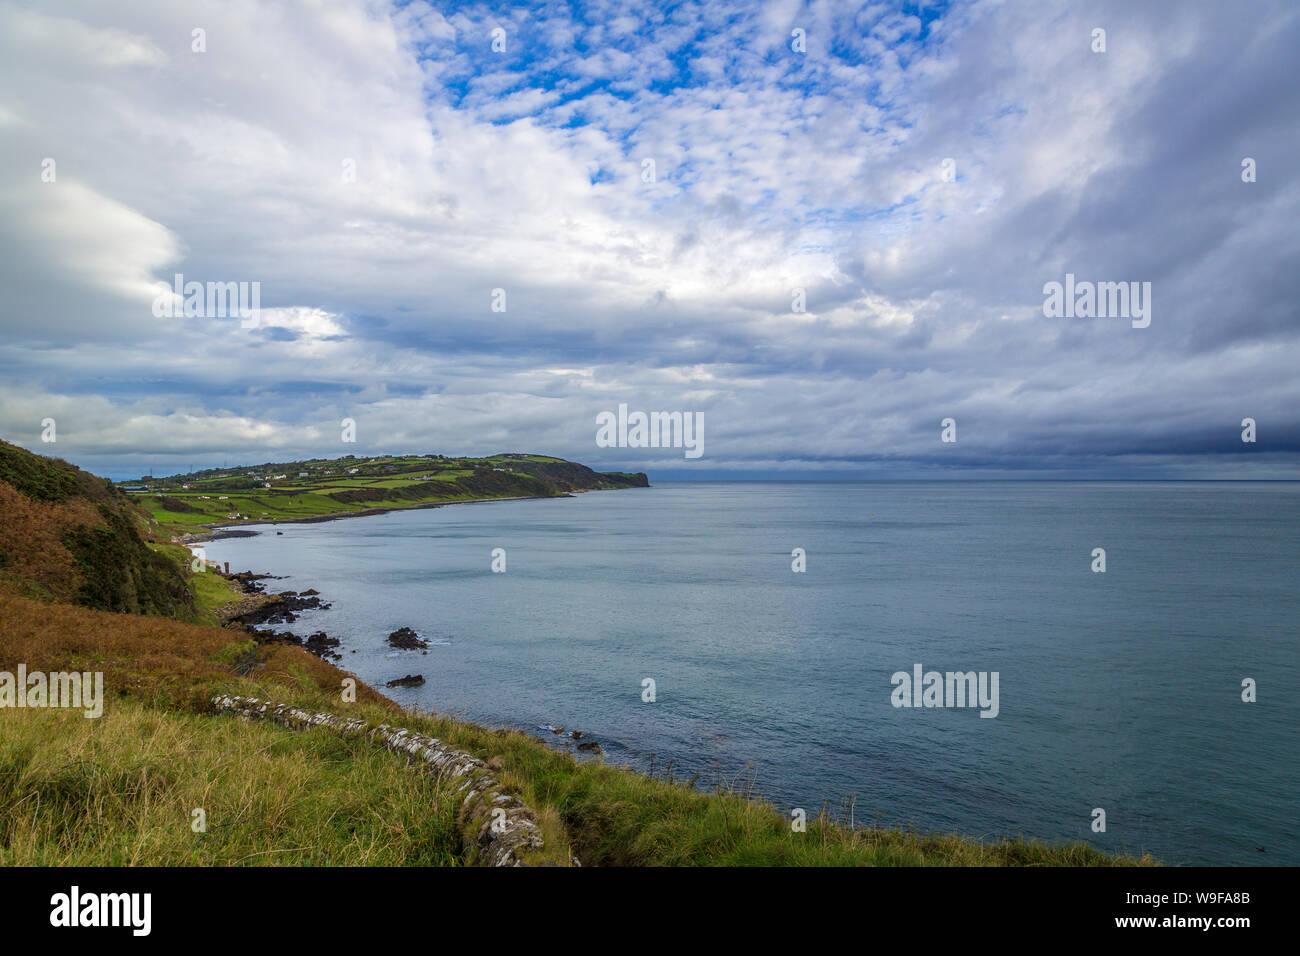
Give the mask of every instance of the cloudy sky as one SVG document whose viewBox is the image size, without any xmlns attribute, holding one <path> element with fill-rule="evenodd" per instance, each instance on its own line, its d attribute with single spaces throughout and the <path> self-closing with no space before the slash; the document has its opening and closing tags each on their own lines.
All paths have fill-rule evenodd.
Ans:
<svg viewBox="0 0 1300 956">
<path fill-rule="evenodd" d="M 475 4 L 368 0 L 43 0 L 0 6 L 0 437 L 116 477 L 318 455 L 535 451 L 659 477 L 1300 477 L 1300 6 L 1290 2 L 775 2 Z M 680 449 L 597 448 L 596 415 L 618 408 L 703 414 L 704 457 L 686 461 Z M 1043 285 L 1070 274 L 1082 280 L 1151 283 L 1151 319 L 1045 317 Z M 157 317 L 154 302 L 178 272 L 188 281 L 260 283 L 258 327 L 229 316 Z M 1257 443 L 1240 440 L 1245 417 L 1257 420 Z M 942 419 L 955 419 L 957 442 L 940 441 Z M 356 421 L 356 444 L 342 443 L 342 419 Z M 40 440 L 45 418 L 56 420 L 56 443 Z"/>
</svg>

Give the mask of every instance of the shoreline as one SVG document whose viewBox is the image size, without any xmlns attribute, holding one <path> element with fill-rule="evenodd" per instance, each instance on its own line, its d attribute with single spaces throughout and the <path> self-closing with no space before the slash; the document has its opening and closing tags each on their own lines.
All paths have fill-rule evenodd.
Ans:
<svg viewBox="0 0 1300 956">
<path fill-rule="evenodd" d="M 334 640 L 335 654 L 320 654 L 302 632 L 317 627 L 295 629 L 291 620 L 253 624 L 240 620 L 233 621 L 245 632 L 257 638 L 260 629 L 286 630 L 297 638 L 292 642 L 393 704 L 403 713 L 422 718 L 432 717 L 452 721 L 492 734 L 515 731 L 554 753 L 568 755 L 580 765 L 592 760 L 647 780 L 654 780 L 654 754 L 630 748 L 620 739 L 606 735 L 601 729 L 585 729 L 581 720 L 576 731 L 569 722 L 557 717 L 565 726 L 512 716 L 484 719 L 442 709 L 437 701 L 417 704 L 389 692 L 394 685 L 385 683 L 383 677 L 373 681 L 363 678 L 348 666 L 347 649 Z M 576 495 L 519 496 L 424 503 L 407 507 L 363 509 L 359 511 L 258 523 L 271 526 L 287 523 L 311 523 L 456 504 L 479 504 L 497 501 L 538 500 L 577 496 Z M 259 592 L 239 581 L 243 593 L 240 600 L 227 605 L 223 609 L 254 612 L 264 604 L 280 602 L 285 595 L 267 589 Z M 995 844 L 1017 839 L 1007 833 L 979 836 L 944 829 L 944 833 L 983 845 L 989 839 Z M 253 537 L 264 532 L 249 527 L 216 527 L 208 528 L 213 537 Z M 761 803 L 772 801 L 765 788 L 756 787 L 750 797 Z M 315 584 L 308 579 L 292 586 L 308 585 L 308 591 L 291 592 L 293 596 L 306 595 L 316 596 Z M 1065 838 L 1058 836 L 1043 839 L 1045 845 L 1061 845 Z M 706 796 L 707 791 L 696 788 L 691 780 L 692 791 Z M 268 567 L 266 577 L 274 579 L 278 576 Z M 647 755 L 650 760 L 650 770 L 643 767 Z M 330 637 L 325 630 L 316 633 L 325 638 Z M 901 824 L 894 823 L 888 829 L 900 829 Z M 403 666 L 393 673 L 402 673 L 407 669 Z M 840 826 L 844 823 L 841 816 L 836 821 Z M 221 575 L 230 580 L 236 575 Z M 268 643 L 279 643 L 272 638 Z"/>
<path fill-rule="evenodd" d="M 589 490 L 558 495 L 518 496 L 421 503 L 412 506 L 377 508 L 292 519 L 251 523 L 247 526 L 209 526 L 207 531 L 183 536 L 179 543 L 188 546 L 228 538 L 260 536 L 264 532 L 252 528 L 292 523 L 315 523 L 396 512 L 427 509 L 459 504 L 480 504 L 505 501 L 553 500 L 574 497 Z M 244 615 L 254 613 L 270 604 L 279 603 L 283 596 L 281 592 L 257 590 L 238 578 L 243 572 L 227 574 L 214 567 L 214 571 L 241 592 L 239 598 L 215 610 L 224 627 L 236 624 L 256 639 L 259 626 L 243 620 Z M 604 751 L 588 732 L 567 733 L 551 725 L 533 725 L 516 721 L 499 727 L 525 733 L 555 750 L 589 757 L 603 755 Z M 372 685 L 353 672 L 340 666 L 341 657 L 334 661 L 316 654 L 405 711 L 411 708 L 386 692 L 388 687 Z M 556 745 L 561 738 L 575 742 L 587 738 L 588 744 L 570 749 Z M 283 577 L 268 571 L 265 577 L 271 579 Z M 537 733 L 540 729 L 552 731 L 550 737 Z M 592 490 L 626 490 L 616 488 Z"/>
<path fill-rule="evenodd" d="M 510 497 L 465 499 L 453 501 L 426 502 L 407 506 L 381 507 L 303 517 L 250 522 L 246 524 L 215 524 L 200 526 L 207 530 L 182 534 L 174 542 L 185 545 L 199 544 L 224 538 L 257 536 L 264 532 L 251 528 L 300 523 L 308 524 L 353 518 L 373 516 L 387 513 L 429 509 L 461 504 L 477 504 L 506 501 L 547 500 L 576 497 L 572 492 L 560 495 L 514 496 Z"/>
</svg>

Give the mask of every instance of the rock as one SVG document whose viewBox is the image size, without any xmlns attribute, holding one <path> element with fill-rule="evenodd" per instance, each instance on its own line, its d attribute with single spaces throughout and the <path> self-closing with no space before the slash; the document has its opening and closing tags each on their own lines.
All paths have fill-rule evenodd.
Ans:
<svg viewBox="0 0 1300 956">
<path fill-rule="evenodd" d="M 564 728 L 560 727 L 550 727 L 553 734 L 559 735 L 564 733 Z"/>
<path fill-rule="evenodd" d="M 321 631 L 311 634 L 304 642 L 304 647 L 311 653 L 323 659 L 338 659 L 342 656 L 329 649 L 340 645 L 340 640 L 329 637 L 325 632 Z"/>
<path fill-rule="evenodd" d="M 266 630 L 253 630 L 252 635 L 259 644 L 288 644 L 301 646 L 311 653 L 325 660 L 340 660 L 342 656 L 331 649 L 340 645 L 340 640 L 330 637 L 323 631 L 312 634 L 305 640 L 289 631 L 275 632 L 266 628 Z"/>
<path fill-rule="evenodd" d="M 404 729 L 384 726 L 374 727 L 357 718 L 346 719 L 330 713 L 313 713 L 286 705 L 250 698 L 222 695 L 213 699 L 214 708 L 248 719 L 265 719 L 296 730 L 324 726 L 345 734 L 362 735 L 380 741 L 386 749 L 407 758 L 413 758 L 413 765 L 436 770 L 440 778 L 463 781 L 455 791 L 460 801 L 459 817 L 463 820 L 462 832 L 477 826 L 479 851 L 471 861 L 485 866 L 521 866 L 540 861 L 533 854 L 544 847 L 535 813 L 519 799 L 506 793 L 485 763 L 470 753 L 452 749 L 440 740 Z"/>
<path fill-rule="evenodd" d="M 425 680 L 422 675 L 406 675 L 404 677 L 388 681 L 386 687 L 395 687 L 399 686 L 410 687 L 420 686 L 424 684 Z"/>
<path fill-rule="evenodd" d="M 303 597 L 316 596 L 321 593 L 317 590 L 313 588 L 299 592 L 299 595 Z"/>
<path fill-rule="evenodd" d="M 243 617 L 256 610 L 274 598 L 257 592 L 247 595 L 236 602 L 217 609 L 216 613 L 219 620 L 224 627 L 239 628 L 243 623 Z"/>
<path fill-rule="evenodd" d="M 584 735 L 582 731 L 575 730 L 571 732 L 572 738 L 576 739 L 580 739 Z"/>
<path fill-rule="evenodd" d="M 599 744 L 593 741 L 586 741 L 578 745 L 578 750 L 584 752 L 588 752 L 596 754 L 602 754 L 603 751 Z"/>
<path fill-rule="evenodd" d="M 264 586 L 260 582 L 264 580 L 275 579 L 283 576 L 277 576 L 266 574 L 256 574 L 250 570 L 229 575 L 229 579 L 237 584 L 247 593 L 264 593 Z"/>
<path fill-rule="evenodd" d="M 277 595 L 271 595 L 263 602 L 252 609 L 239 614 L 235 619 L 251 628 L 256 628 L 262 625 L 273 624 L 294 623 L 297 619 L 296 611 L 311 610 L 327 610 L 331 605 L 322 602 L 318 596 L 304 596 L 294 592 L 287 591 Z"/>
<path fill-rule="evenodd" d="M 402 627 L 390 634 L 387 639 L 388 645 L 402 649 L 423 649 L 429 646 L 428 642 L 421 640 L 415 631 L 408 627 Z"/>
</svg>

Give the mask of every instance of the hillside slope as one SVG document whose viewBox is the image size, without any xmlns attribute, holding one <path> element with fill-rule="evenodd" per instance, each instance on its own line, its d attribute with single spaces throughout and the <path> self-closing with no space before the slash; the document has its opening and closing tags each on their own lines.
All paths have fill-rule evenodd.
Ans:
<svg viewBox="0 0 1300 956">
<path fill-rule="evenodd" d="M 67 602 L 102 610 L 185 618 L 194 613 L 194 603 L 183 566 L 150 549 L 140 531 L 150 520 L 125 494 L 109 483 L 60 460 L 41 457 L 0 440 L 0 589 L 48 600 Z"/>
<path fill-rule="evenodd" d="M 220 600 L 217 573 L 189 575 L 186 550 L 147 537 L 155 526 L 119 491 L 68 464 L 0 444 L 0 673 L 87 671 L 103 675 L 102 718 L 88 719 L 75 709 L 0 707 L 0 865 L 363 865 L 456 865 L 479 862 L 482 826 L 464 813 L 464 797 L 364 736 L 341 737 L 325 726 L 297 730 L 223 717 L 214 702 L 223 695 L 253 698 L 433 737 L 483 763 L 500 789 L 534 813 L 542 846 L 519 857 L 525 863 L 566 865 L 576 856 L 585 865 L 1128 865 L 1152 862 L 1107 856 L 1084 844 L 1049 846 L 1026 840 L 993 841 L 844 825 L 814 810 L 800 832 L 772 805 L 731 790 L 706 791 L 668 776 L 648 776 L 562 751 L 529 734 L 408 711 L 299 645 L 258 642 L 244 627 L 195 624 L 195 604 Z M 195 808 L 203 809 L 207 829 L 190 827 Z"/>
<path fill-rule="evenodd" d="M 583 464 L 550 457 L 513 453 L 480 458 L 456 458 L 439 455 L 381 456 L 367 458 L 345 457 L 212 469 L 161 478 L 150 476 L 121 484 L 152 516 L 167 527 L 182 531 L 205 525 L 276 521 L 305 521 L 462 501 L 513 498 L 557 497 L 587 491 L 648 487 L 645 473 L 597 472 Z"/>
</svg>

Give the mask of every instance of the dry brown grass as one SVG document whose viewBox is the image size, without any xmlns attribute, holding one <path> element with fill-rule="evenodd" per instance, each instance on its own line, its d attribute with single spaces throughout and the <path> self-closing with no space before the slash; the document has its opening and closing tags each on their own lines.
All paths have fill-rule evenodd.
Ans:
<svg viewBox="0 0 1300 956">
<path fill-rule="evenodd" d="M 228 691 L 337 712 L 346 673 L 293 645 L 253 646 L 247 632 L 181 622 L 197 613 L 181 549 L 144 547 L 136 532 L 151 519 L 98 478 L 0 443 L 0 470 L 19 485 L 0 484 L 0 670 L 103 672 L 107 720 L 89 722 L 74 714 L 8 711 L 0 727 L 0 863 L 238 863 L 284 853 L 286 862 L 451 863 L 460 843 L 451 835 L 452 813 L 437 787 L 414 781 L 388 756 L 332 734 L 249 727 L 211 714 L 211 697 Z M 702 793 L 686 785 L 575 759 L 523 733 L 491 730 L 433 715 L 410 714 L 358 680 L 348 715 L 408 726 L 500 763 L 500 779 L 536 810 L 549 847 L 567 861 L 567 847 L 577 846 L 585 862 L 610 865 L 1128 865 L 1151 860 L 1113 859 L 1085 845 L 1045 846 L 1021 839 L 985 844 L 956 836 L 845 828 L 825 818 L 810 820 L 807 834 L 794 834 L 782 813 L 744 793 Z M 219 811 L 217 839 L 195 843 L 186 814 L 202 801 Z M 74 601 L 173 616 L 119 613 L 59 602 Z M 425 803 L 443 823 L 429 831 Z M 381 820 L 358 838 L 357 823 Z"/>
<path fill-rule="evenodd" d="M 249 639 L 242 631 L 187 624 L 163 618 L 106 612 L 0 594 L 0 669 L 14 671 L 21 662 L 31 671 L 84 670 L 104 672 L 106 698 L 128 696 L 149 702 L 200 711 L 210 710 L 209 699 L 235 677 L 233 668 L 217 659 L 222 647 Z M 258 681 L 313 693 L 337 695 L 346 673 L 291 644 L 260 647 Z M 358 681 L 357 700 L 396 712 L 397 705 Z"/>
<path fill-rule="evenodd" d="M 63 534 L 77 525 L 100 527 L 104 520 L 94 505 L 85 498 L 73 498 L 63 503 L 37 501 L 20 494 L 5 482 L 0 482 L 0 553 L 5 555 L 4 565 L 0 570 L 0 587 L 7 591 L 33 593 L 60 601 L 73 600 L 83 580 L 72 555 L 64 543 Z"/>
<path fill-rule="evenodd" d="M 536 810 L 549 848 L 575 847 L 584 863 L 602 865 L 1133 865 L 1153 861 L 1110 858 L 1084 845 L 1048 846 L 1021 840 L 986 844 L 956 836 L 845 829 L 826 819 L 809 820 L 808 834 L 792 834 L 788 821 L 772 807 L 740 793 L 703 793 L 677 782 L 655 779 L 595 762 L 580 762 L 523 733 L 491 730 L 437 716 L 402 712 L 394 703 L 358 681 L 356 704 L 347 706 L 348 715 L 409 727 L 503 764 L 500 779 Z M 187 624 L 161 618 L 111 613 L 0 595 L 0 669 L 13 671 L 22 662 L 31 670 L 101 670 L 105 675 L 105 713 L 138 707 L 136 701 L 169 711 L 180 710 L 212 721 L 210 699 L 215 692 L 230 691 L 337 711 L 344 672 L 294 646 L 266 646 L 257 651 L 262 666 L 243 679 L 219 659 L 223 648 L 248 641 L 244 632 Z M 12 847 L 16 860 L 55 862 L 60 859 L 47 842 L 63 824 L 53 817 L 47 821 L 32 819 L 33 830 Z M 63 859 L 107 862 L 105 844 L 96 842 Z M 141 817 L 135 838 L 153 840 L 153 823 Z M 107 799 L 108 789 L 86 789 L 86 800 Z M 137 860 L 178 859 L 174 854 L 155 858 L 146 853 Z M 175 770 L 177 784 L 183 783 L 189 771 Z M 287 731 L 277 731 L 289 739 L 306 739 Z M 338 862 L 332 850 L 320 862 Z"/>
</svg>

